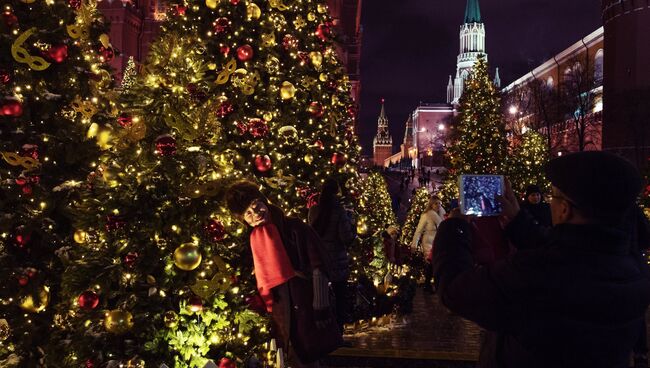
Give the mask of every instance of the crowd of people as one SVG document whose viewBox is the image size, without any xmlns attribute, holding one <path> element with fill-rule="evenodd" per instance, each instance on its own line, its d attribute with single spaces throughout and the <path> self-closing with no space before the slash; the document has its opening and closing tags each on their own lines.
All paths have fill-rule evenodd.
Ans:
<svg viewBox="0 0 650 368">
<path fill-rule="evenodd" d="M 645 313 L 650 303 L 650 275 L 642 252 L 650 247 L 650 227 L 637 202 L 643 181 L 637 169 L 627 161 L 613 154 L 602 152 L 584 152 L 564 156 L 550 161 L 546 174 L 552 185 L 547 200 L 538 185 L 528 185 L 522 199 L 515 194 L 507 181 L 502 195 L 497 196 L 502 212 L 491 222 L 483 222 L 454 208 L 446 212 L 439 197 L 432 195 L 420 218 L 409 248 L 426 259 L 424 292 L 437 294 L 443 304 L 452 312 L 476 323 L 486 330 L 478 367 L 627 367 L 632 354 L 637 368 L 648 368 Z M 350 270 L 347 249 L 355 238 L 352 219 L 339 200 L 340 186 L 335 180 L 328 180 L 323 185 L 319 202 L 309 210 L 309 224 L 287 216 L 264 197 L 255 184 L 244 181 L 232 185 L 227 194 L 227 202 L 231 212 L 252 228 L 250 240 L 258 289 L 272 317 L 274 336 L 294 367 L 317 367 L 319 359 L 343 344 L 342 337 L 346 311 L 346 284 Z M 491 262 L 480 262 L 475 254 L 476 242 L 485 239 L 485 223 L 504 235 L 488 241 L 509 251 Z M 330 303 L 330 286 L 335 298 Z M 407 174 L 401 184 L 411 180 Z"/>
</svg>

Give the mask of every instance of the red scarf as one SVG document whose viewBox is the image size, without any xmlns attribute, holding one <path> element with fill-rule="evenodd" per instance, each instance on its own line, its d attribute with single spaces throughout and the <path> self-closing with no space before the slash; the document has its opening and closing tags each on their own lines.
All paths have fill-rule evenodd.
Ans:
<svg viewBox="0 0 650 368">
<path fill-rule="evenodd" d="M 253 257 L 257 287 L 261 296 L 265 302 L 268 311 L 271 312 L 273 302 L 271 289 L 286 282 L 296 275 L 291 263 L 287 254 L 277 227 L 271 222 L 254 228 L 250 235 L 250 243 Z"/>
</svg>

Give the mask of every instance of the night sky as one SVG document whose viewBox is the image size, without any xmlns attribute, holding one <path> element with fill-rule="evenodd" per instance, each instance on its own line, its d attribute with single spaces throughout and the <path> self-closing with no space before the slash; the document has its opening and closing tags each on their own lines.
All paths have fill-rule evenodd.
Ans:
<svg viewBox="0 0 650 368">
<path fill-rule="evenodd" d="M 365 154 L 371 154 L 380 106 L 379 102 L 382 97 L 386 99 L 386 109 L 395 148 L 402 142 L 406 119 L 420 102 L 446 103 L 446 89 L 449 73 L 455 76 L 456 60 L 459 49 L 459 29 L 464 17 L 466 0 L 362 0 L 362 19 L 363 35 L 361 69 L 361 86 L 360 135 Z M 487 52 L 491 74 L 498 65 L 503 87 L 598 28 L 601 24 L 600 0 L 480 0 L 481 16 L 486 29 Z"/>
</svg>

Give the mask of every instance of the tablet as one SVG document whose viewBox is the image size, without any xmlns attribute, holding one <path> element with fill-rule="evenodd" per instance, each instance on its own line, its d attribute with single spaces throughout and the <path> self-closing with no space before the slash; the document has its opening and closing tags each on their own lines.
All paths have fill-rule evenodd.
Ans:
<svg viewBox="0 0 650 368">
<path fill-rule="evenodd" d="M 467 215 L 472 215 L 480 217 L 487 216 L 498 216 L 501 212 L 501 205 L 496 198 L 497 195 L 503 195 L 505 185 L 504 176 L 500 175 L 461 175 L 459 179 L 460 203 L 460 209 L 462 214 Z"/>
</svg>

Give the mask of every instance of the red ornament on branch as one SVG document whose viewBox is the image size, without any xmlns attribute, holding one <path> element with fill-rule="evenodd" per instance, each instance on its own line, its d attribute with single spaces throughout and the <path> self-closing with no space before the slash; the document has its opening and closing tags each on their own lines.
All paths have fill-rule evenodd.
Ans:
<svg viewBox="0 0 650 368">
<path fill-rule="evenodd" d="M 3 17 L 4 22 L 7 27 L 8 28 L 12 28 L 18 24 L 18 20 L 17 16 L 13 13 L 11 11 L 7 10 L 8 11 L 4 11 L 2 15 Z"/>
<path fill-rule="evenodd" d="M 118 118 L 118 124 L 122 127 L 127 127 L 132 125 L 133 119 L 128 113 L 121 113 Z"/>
<path fill-rule="evenodd" d="M 223 224 L 219 220 L 215 219 L 210 219 L 206 225 L 205 230 L 207 235 L 213 242 L 217 242 L 222 240 L 226 238 L 227 233 Z"/>
<path fill-rule="evenodd" d="M 347 158 L 344 153 L 336 152 L 332 155 L 331 162 L 331 163 L 337 166 L 342 166 L 347 162 Z"/>
<path fill-rule="evenodd" d="M 76 10 L 80 8 L 82 1 L 83 0 L 68 0 L 68 4 L 71 5 L 69 6 Z"/>
<path fill-rule="evenodd" d="M 239 4 L 240 0 L 230 0 L 230 3 L 235 6 Z"/>
<path fill-rule="evenodd" d="M 234 112 L 234 107 L 232 103 L 228 101 L 225 101 L 219 105 L 215 113 L 217 117 L 222 118 L 222 119 Z"/>
<path fill-rule="evenodd" d="M 99 298 L 98 294 L 91 290 L 83 291 L 78 298 L 78 303 L 79 307 L 85 310 L 93 310 L 98 306 L 99 302 Z"/>
<path fill-rule="evenodd" d="M 56 45 L 52 46 L 47 50 L 46 54 L 47 58 L 56 63 L 61 63 L 67 59 L 68 55 L 67 45 L 61 44 L 63 45 Z"/>
<path fill-rule="evenodd" d="M 156 151 L 157 154 L 163 156 L 170 156 L 176 154 L 176 141 L 174 137 L 168 134 L 166 134 L 157 137 L 155 141 Z"/>
<path fill-rule="evenodd" d="M 10 71 L 5 69 L 0 69 L 0 83 L 5 84 L 5 85 L 11 82 L 12 78 L 12 75 Z"/>
<path fill-rule="evenodd" d="M 229 55 L 230 51 L 230 47 L 227 45 L 220 45 L 220 53 L 225 56 Z"/>
<path fill-rule="evenodd" d="M 327 23 L 325 24 L 320 24 L 317 28 L 315 33 L 318 38 L 322 41 L 326 41 L 330 36 L 331 34 L 331 26 Z"/>
<path fill-rule="evenodd" d="M 228 18 L 224 17 L 220 17 L 213 22 L 213 30 L 216 36 L 220 36 L 228 32 L 230 32 L 231 28 L 231 22 Z"/>
<path fill-rule="evenodd" d="M 253 48 L 249 45 L 244 45 L 237 48 L 237 56 L 240 61 L 248 61 L 252 59 L 254 55 L 254 53 Z"/>
<path fill-rule="evenodd" d="M 99 50 L 99 52 L 101 56 L 104 60 L 105 62 L 109 62 L 113 59 L 115 55 L 115 50 L 111 47 L 107 47 L 101 46 Z"/>
<path fill-rule="evenodd" d="M 251 135 L 256 138 L 263 137 L 267 135 L 269 131 L 269 128 L 267 124 L 264 120 L 258 118 L 254 118 L 254 119 L 249 120 L 248 126 L 248 130 Z"/>
<path fill-rule="evenodd" d="M 173 8 L 173 14 L 177 16 L 184 16 L 186 12 L 187 9 L 188 8 L 182 5 L 176 4 Z"/>
<path fill-rule="evenodd" d="M 201 312 L 203 308 L 203 305 L 202 300 L 199 296 L 195 295 L 193 295 L 188 299 L 187 306 L 191 312 Z"/>
<path fill-rule="evenodd" d="M 282 44 L 283 44 L 283 48 L 288 51 L 296 49 L 299 47 L 299 40 L 294 36 L 290 34 L 286 34 L 283 39 Z"/>
<path fill-rule="evenodd" d="M 234 361 L 228 358 L 225 357 L 220 360 L 218 368 L 236 368 L 236 365 Z"/>
<path fill-rule="evenodd" d="M 39 148 L 37 145 L 33 144 L 25 144 L 21 146 L 20 152 L 20 156 L 33 158 L 34 160 L 38 160 L 39 158 Z M 36 180 L 40 182 L 40 178 Z"/>
<path fill-rule="evenodd" d="M 255 167 L 258 172 L 263 173 L 268 172 L 272 167 L 272 163 L 271 158 L 267 155 L 257 155 L 254 161 Z"/>
<path fill-rule="evenodd" d="M 128 267 L 133 267 L 139 256 L 137 252 L 130 252 L 126 254 L 123 259 L 123 263 Z"/>
<path fill-rule="evenodd" d="M 321 103 L 316 101 L 312 102 L 311 102 L 308 108 L 308 112 L 314 117 L 318 118 L 322 117 L 324 113 L 324 109 Z"/>
<path fill-rule="evenodd" d="M 4 116 L 15 117 L 20 117 L 23 113 L 23 107 L 21 103 L 16 100 L 5 100 L 0 107 L 0 115 Z"/>
</svg>

